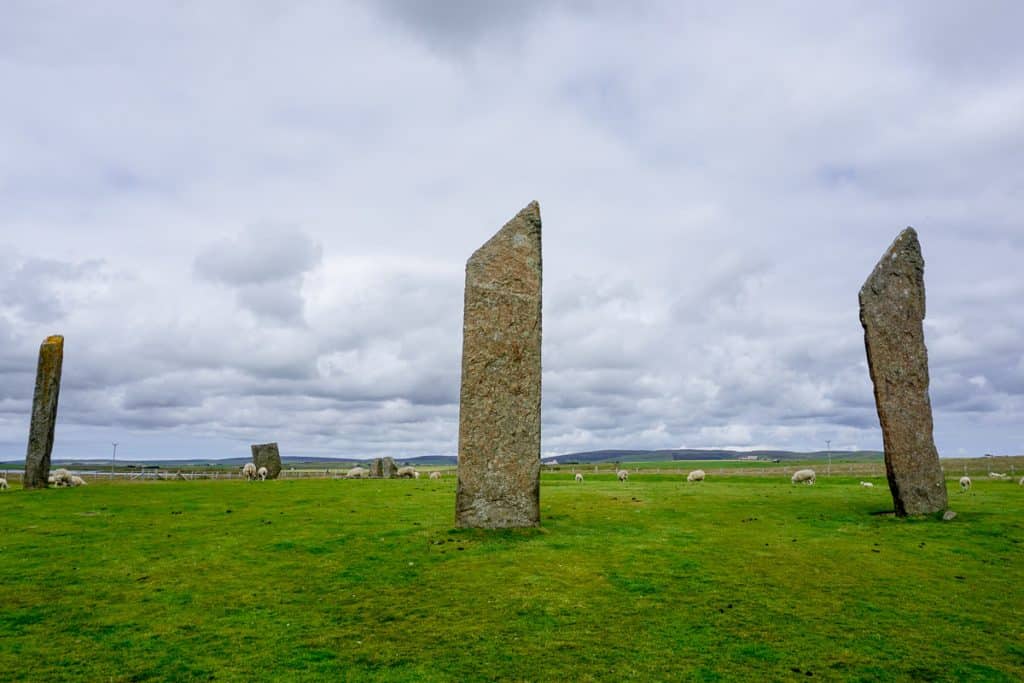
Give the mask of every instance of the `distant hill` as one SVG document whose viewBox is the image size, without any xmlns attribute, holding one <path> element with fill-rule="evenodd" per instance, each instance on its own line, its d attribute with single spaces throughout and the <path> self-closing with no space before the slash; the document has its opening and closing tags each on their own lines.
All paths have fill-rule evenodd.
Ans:
<svg viewBox="0 0 1024 683">
<path fill-rule="evenodd" d="M 563 454 L 541 458 L 545 462 L 556 460 L 560 463 L 645 462 L 700 460 L 736 460 L 742 457 L 755 457 L 760 460 L 804 461 L 811 460 L 827 460 L 828 451 L 800 452 L 776 450 L 739 451 L 720 449 L 628 450 L 609 449 Z M 117 460 L 117 468 L 140 467 L 155 467 L 175 469 L 207 467 L 228 468 L 240 467 L 251 460 L 247 456 L 221 459 L 155 460 Z M 299 468 L 342 467 L 368 463 L 369 458 L 346 458 L 311 456 L 281 456 L 284 466 Z M 395 457 L 396 463 L 416 466 L 454 466 L 458 463 L 455 455 L 426 455 L 405 458 Z M 837 451 L 830 452 L 834 460 L 855 461 L 879 461 L 884 455 L 879 451 Z M 108 468 L 111 462 L 107 459 L 94 460 L 55 460 L 54 464 L 77 469 Z M 0 469 L 11 469 L 24 467 L 24 460 L 0 463 Z"/>
<path fill-rule="evenodd" d="M 777 459 L 786 461 L 825 460 L 830 456 L 828 451 L 802 452 L 771 450 L 741 451 L 718 449 L 675 449 L 673 450 L 603 450 L 564 454 L 542 459 L 546 461 L 556 458 L 560 463 L 645 462 L 699 460 L 736 460 L 742 457 L 755 457 L 761 460 L 770 460 Z M 883 455 L 881 451 L 831 451 L 832 458 L 838 460 L 870 461 L 882 459 Z"/>
<path fill-rule="evenodd" d="M 117 469 L 145 467 L 156 467 L 172 469 L 198 468 L 203 467 L 230 468 L 241 467 L 252 460 L 246 456 L 220 459 L 192 459 L 178 460 L 164 459 L 142 460 L 116 460 Z M 334 466 L 334 468 L 367 463 L 371 458 L 349 458 L 306 456 L 282 456 L 282 464 L 288 467 L 302 468 Z M 428 455 L 394 459 L 400 465 L 408 464 L 414 466 L 454 466 L 458 460 L 455 456 L 437 455 Z M 53 464 L 74 469 L 101 469 L 110 467 L 110 459 L 86 459 L 58 460 L 54 459 Z M 0 462 L 0 469 L 24 468 L 24 460 Z"/>
</svg>

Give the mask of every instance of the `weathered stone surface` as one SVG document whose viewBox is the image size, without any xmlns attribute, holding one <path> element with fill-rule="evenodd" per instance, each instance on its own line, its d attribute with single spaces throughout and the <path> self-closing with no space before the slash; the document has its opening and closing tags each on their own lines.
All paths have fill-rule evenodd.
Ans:
<svg viewBox="0 0 1024 683">
<path fill-rule="evenodd" d="M 392 457 L 373 458 L 370 464 L 369 474 L 370 478 L 383 478 L 385 479 L 396 478 L 398 468 Z"/>
<path fill-rule="evenodd" d="M 57 415 L 63 356 L 64 337 L 57 335 L 46 338 L 40 348 L 24 474 L 23 483 L 25 489 L 47 488 Z"/>
<path fill-rule="evenodd" d="M 253 461 L 257 468 L 266 467 L 268 471 L 268 479 L 276 479 L 280 474 L 282 467 L 278 444 L 275 442 L 264 444 L 255 444 L 251 446 L 252 457 Z"/>
<path fill-rule="evenodd" d="M 933 513 L 947 508 L 947 494 L 943 475 L 933 437 L 933 419 L 928 391 L 929 383 L 928 363 L 922 324 L 925 313 L 924 262 L 916 232 L 910 227 L 899 235 L 880 260 L 860 291 L 860 317 L 865 333 L 865 346 L 883 437 L 887 475 L 897 515 L 903 516 Z"/>
<path fill-rule="evenodd" d="M 539 525 L 539 487 L 541 420 L 541 302 L 542 288 L 541 219 L 538 204 L 533 201 L 472 255 L 466 267 L 456 514 L 456 526 L 483 528 L 529 527 Z"/>
</svg>

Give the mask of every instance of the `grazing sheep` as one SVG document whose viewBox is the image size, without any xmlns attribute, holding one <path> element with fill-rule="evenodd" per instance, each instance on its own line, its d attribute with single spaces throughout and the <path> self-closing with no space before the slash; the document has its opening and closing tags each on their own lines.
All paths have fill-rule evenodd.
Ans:
<svg viewBox="0 0 1024 683">
<path fill-rule="evenodd" d="M 9 486 L 6 478 L 0 478 L 0 490 L 5 490 L 9 488 Z"/>
<path fill-rule="evenodd" d="M 584 477 L 581 473 L 577 473 L 575 476 L 575 480 L 577 483 L 581 483 L 584 481 Z"/>
<path fill-rule="evenodd" d="M 616 474 L 620 482 L 627 481 L 629 476 L 628 471 L 624 470 L 617 470 Z"/>
<path fill-rule="evenodd" d="M 992 479 L 1006 479 L 1007 477 L 1006 473 L 989 472 L 988 476 Z"/>
<path fill-rule="evenodd" d="M 442 478 L 442 473 L 439 471 L 435 471 L 430 473 L 429 478 L 432 480 L 438 480 Z"/>
<path fill-rule="evenodd" d="M 242 473 L 246 480 L 250 481 L 254 480 L 257 476 L 257 469 L 254 463 L 249 462 L 245 464 L 242 469 Z"/>
<path fill-rule="evenodd" d="M 414 478 L 418 480 L 420 478 L 421 474 L 419 471 L 414 471 Z"/>
<path fill-rule="evenodd" d="M 861 480 L 860 485 L 861 486 L 867 488 L 871 488 L 874 486 L 872 482 L 862 481 Z"/>
<path fill-rule="evenodd" d="M 357 466 L 352 468 L 346 473 L 345 478 L 348 479 L 356 479 L 365 478 L 370 474 L 368 469 L 358 466 Z"/>
<path fill-rule="evenodd" d="M 701 469 L 697 469 L 689 473 L 687 477 L 687 482 L 701 482 L 705 480 L 706 475 L 705 471 Z"/>
<path fill-rule="evenodd" d="M 259 480 L 265 481 L 269 473 L 267 468 L 262 466 L 258 468 L 256 475 Z"/>
<path fill-rule="evenodd" d="M 809 485 L 815 484 L 816 474 L 813 469 L 803 469 L 795 472 L 794 473 L 791 478 L 791 483 L 795 484 L 802 482 Z"/>
<path fill-rule="evenodd" d="M 1024 477 L 1023 475 L 1019 481 L 1019 485 L 1021 486 L 1024 486 Z"/>
<path fill-rule="evenodd" d="M 81 486 L 86 486 L 87 482 L 79 476 L 73 475 L 70 479 L 70 485 L 74 487 Z"/>
<path fill-rule="evenodd" d="M 972 485 L 971 479 L 967 476 L 960 477 L 959 483 L 962 493 L 970 489 Z"/>
<path fill-rule="evenodd" d="M 399 478 L 414 478 L 416 474 L 415 468 L 411 466 L 405 466 L 397 469 L 396 476 Z"/>
</svg>

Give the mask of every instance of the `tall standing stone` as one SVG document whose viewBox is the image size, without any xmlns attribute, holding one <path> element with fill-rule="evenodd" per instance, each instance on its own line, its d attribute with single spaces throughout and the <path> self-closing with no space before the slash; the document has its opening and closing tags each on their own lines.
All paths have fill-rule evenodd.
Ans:
<svg viewBox="0 0 1024 683">
<path fill-rule="evenodd" d="M 64 336 L 56 335 L 45 338 L 40 348 L 24 474 L 23 485 L 25 489 L 47 488 L 58 407 L 63 355 Z"/>
<path fill-rule="evenodd" d="M 541 426 L 541 313 L 542 297 L 541 220 L 538 203 L 531 202 L 469 258 L 466 268 L 456 511 L 456 526 L 483 528 L 529 527 L 539 525 L 539 493 Z"/>
<path fill-rule="evenodd" d="M 277 479 L 282 469 L 282 464 L 278 445 L 275 441 L 271 443 L 251 445 L 252 459 L 257 468 L 266 467 L 268 471 L 268 479 Z"/>
<path fill-rule="evenodd" d="M 897 515 L 901 516 L 933 513 L 945 509 L 948 501 L 944 478 L 933 438 L 933 420 L 928 390 L 929 382 L 928 364 L 922 324 L 925 314 L 924 262 L 916 232 L 909 227 L 899 235 L 880 260 L 859 292 L 860 317 L 865 333 L 865 346 L 883 438 L 887 476 Z"/>
</svg>

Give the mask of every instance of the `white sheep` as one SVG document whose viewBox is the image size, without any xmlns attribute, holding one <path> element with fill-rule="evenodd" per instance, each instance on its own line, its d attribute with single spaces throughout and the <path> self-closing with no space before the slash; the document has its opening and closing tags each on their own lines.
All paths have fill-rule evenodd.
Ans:
<svg viewBox="0 0 1024 683">
<path fill-rule="evenodd" d="M 79 476 L 73 475 L 70 479 L 70 485 L 75 487 L 80 486 L 86 486 L 87 482 Z"/>
<path fill-rule="evenodd" d="M 435 471 L 430 473 L 429 478 L 432 480 L 438 480 L 442 478 L 442 473 L 439 471 Z"/>
<path fill-rule="evenodd" d="M 1007 475 L 1004 473 L 991 472 L 991 470 L 988 475 L 990 479 L 1006 479 Z"/>
<path fill-rule="evenodd" d="M 1024 477 L 1023 475 L 1019 481 L 1019 485 L 1021 486 L 1024 486 Z"/>
<path fill-rule="evenodd" d="M 966 476 L 960 477 L 959 484 L 962 492 L 969 490 L 971 488 L 972 484 L 970 477 Z"/>
<path fill-rule="evenodd" d="M 414 471 L 414 478 L 418 480 L 420 478 L 421 474 L 419 471 Z"/>
<path fill-rule="evenodd" d="M 267 468 L 263 466 L 258 468 L 256 475 L 259 480 L 264 481 L 268 478 L 269 472 Z"/>
<path fill-rule="evenodd" d="M 242 473 L 246 480 L 250 481 L 255 479 L 257 476 L 257 469 L 254 463 L 249 462 L 244 465 L 242 469 Z"/>
<path fill-rule="evenodd" d="M 687 477 L 687 482 L 701 482 L 705 480 L 706 475 L 705 471 L 701 469 L 697 469 L 689 473 Z"/>
<path fill-rule="evenodd" d="M 0 477 L 0 490 L 5 490 L 9 488 L 9 486 L 6 478 L 4 478 Z"/>
<path fill-rule="evenodd" d="M 352 468 L 346 473 L 345 478 L 348 479 L 355 479 L 366 478 L 369 473 L 368 469 L 358 466 Z"/>
<path fill-rule="evenodd" d="M 871 482 L 865 481 L 860 481 L 860 486 L 863 487 L 867 488 L 871 488 L 875 485 Z"/>
<path fill-rule="evenodd" d="M 67 487 L 72 485 L 72 475 L 66 468 L 59 468 L 52 471 L 48 481 L 48 483 L 51 477 L 53 480 L 53 484 L 59 487 Z"/>
<path fill-rule="evenodd" d="M 582 483 L 584 480 L 584 476 L 580 473 L 576 473 L 575 477 L 575 481 L 578 483 Z"/>
<path fill-rule="evenodd" d="M 628 480 L 629 475 L 628 471 L 623 469 L 616 472 L 619 482 L 623 482 Z"/>
<path fill-rule="evenodd" d="M 396 476 L 399 478 L 416 478 L 416 473 L 415 468 L 411 466 L 404 466 L 397 469 Z"/>
<path fill-rule="evenodd" d="M 795 472 L 794 473 L 791 478 L 791 483 L 794 484 L 802 482 L 809 485 L 814 485 L 816 478 L 816 472 L 812 469 L 803 469 Z"/>
</svg>

